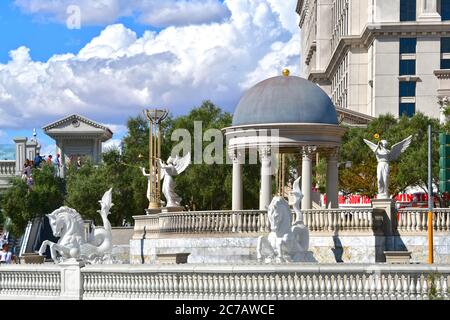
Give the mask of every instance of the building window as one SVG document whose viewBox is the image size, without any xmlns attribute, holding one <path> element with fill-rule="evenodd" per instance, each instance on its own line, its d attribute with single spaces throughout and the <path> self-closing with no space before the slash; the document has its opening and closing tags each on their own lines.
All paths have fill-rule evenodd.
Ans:
<svg viewBox="0 0 450 320">
<path fill-rule="evenodd" d="M 412 81 L 402 81 L 404 82 L 400 82 L 400 97 L 415 97 L 416 95 L 416 82 Z"/>
<path fill-rule="evenodd" d="M 416 53 L 416 49 L 417 39 L 415 38 L 400 38 L 400 54 L 414 54 Z"/>
<path fill-rule="evenodd" d="M 404 75 L 415 75 L 416 71 L 416 63 L 415 59 L 417 39 L 415 38 L 399 38 L 400 50 L 400 68 L 399 72 L 401 76 Z"/>
<path fill-rule="evenodd" d="M 416 65 L 416 61 L 414 60 L 401 60 L 400 63 L 400 74 L 401 76 L 406 75 L 415 75 Z"/>
<path fill-rule="evenodd" d="M 416 21 L 416 0 L 400 0 L 400 21 Z"/>
<path fill-rule="evenodd" d="M 415 113 L 415 103 L 400 103 L 399 114 L 401 116 L 413 117 Z"/>
<path fill-rule="evenodd" d="M 441 5 L 440 11 L 442 19 L 442 21 L 450 20 L 450 0 L 441 0 L 440 7 Z"/>
<path fill-rule="evenodd" d="M 450 38 L 446 37 L 447 38 L 441 38 L 441 69 L 450 69 Z"/>
<path fill-rule="evenodd" d="M 400 100 L 399 109 L 399 115 L 400 117 L 404 115 L 411 117 L 415 114 L 415 107 L 416 85 L 416 81 L 401 81 L 399 85 L 399 102 Z"/>
</svg>

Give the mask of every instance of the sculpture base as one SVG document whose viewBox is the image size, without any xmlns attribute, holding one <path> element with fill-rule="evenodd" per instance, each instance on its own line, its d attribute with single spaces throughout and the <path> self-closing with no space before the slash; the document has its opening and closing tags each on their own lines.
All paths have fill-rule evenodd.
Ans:
<svg viewBox="0 0 450 320">
<path fill-rule="evenodd" d="M 156 255 L 157 259 L 156 258 L 156 263 L 161 264 L 186 264 L 188 261 L 188 257 L 191 253 L 174 253 L 172 254 L 158 254 Z"/>
<path fill-rule="evenodd" d="M 162 208 L 159 208 L 155 209 L 145 209 L 145 211 L 147 215 L 151 215 L 158 214 L 162 212 Z"/>
<path fill-rule="evenodd" d="M 165 207 L 161 209 L 161 212 L 164 213 L 177 212 L 181 212 L 185 211 L 185 208 L 181 206 L 175 206 L 171 207 Z"/>
<path fill-rule="evenodd" d="M 388 236 L 392 235 L 395 229 L 395 224 L 397 221 L 397 213 L 395 209 L 395 205 L 396 201 L 393 199 L 372 199 L 372 207 L 375 209 L 381 210 L 385 212 L 386 216 L 386 222 L 384 225 L 384 230 L 383 230 L 385 235 Z"/>
</svg>

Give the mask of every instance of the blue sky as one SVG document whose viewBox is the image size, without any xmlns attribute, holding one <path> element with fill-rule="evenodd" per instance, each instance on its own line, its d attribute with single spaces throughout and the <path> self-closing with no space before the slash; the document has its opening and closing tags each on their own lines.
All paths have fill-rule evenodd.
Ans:
<svg viewBox="0 0 450 320">
<path fill-rule="evenodd" d="M 227 111 L 233 111 L 245 89 L 268 77 L 279 75 L 281 69 L 288 66 L 293 74 L 298 74 L 300 43 L 297 16 L 295 12 L 296 0 L 46 0 L 0 0 L 0 144 L 11 143 L 14 136 L 31 136 L 34 127 L 38 130 L 38 137 L 45 153 L 50 153 L 55 143 L 38 128 L 74 112 L 111 127 L 115 134 L 112 143 L 117 143 L 126 133 L 125 123 L 128 118 L 140 114 L 143 108 L 166 107 L 176 116 L 184 114 L 208 98 Z M 73 3 L 80 9 L 81 26 L 80 30 L 67 28 L 67 7 Z"/>
<path fill-rule="evenodd" d="M 98 25 L 93 25 L 85 26 L 80 29 L 69 29 L 60 23 L 50 21 L 41 17 L 34 17 L 24 13 L 10 0 L 0 0 L 0 42 L 0 63 L 6 63 L 9 59 L 9 51 L 17 48 L 23 46 L 30 48 L 30 55 L 33 60 L 45 62 L 55 54 L 61 54 L 73 52 L 77 52 L 104 29 L 104 26 Z M 158 30 L 160 29 L 138 23 L 133 17 L 124 17 L 117 20 L 134 31 L 140 36 L 147 30 Z"/>
</svg>

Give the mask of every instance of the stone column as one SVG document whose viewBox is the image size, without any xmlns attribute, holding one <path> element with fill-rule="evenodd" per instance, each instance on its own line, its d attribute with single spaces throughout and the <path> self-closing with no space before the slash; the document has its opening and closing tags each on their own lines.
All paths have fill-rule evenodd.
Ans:
<svg viewBox="0 0 450 320">
<path fill-rule="evenodd" d="M 96 137 L 93 141 L 93 149 L 92 160 L 94 164 L 98 164 L 99 163 L 98 159 L 99 159 L 98 140 Z"/>
<path fill-rule="evenodd" d="M 437 1 L 439 0 L 419 0 L 420 7 L 418 16 L 417 21 L 441 21 L 441 17 L 437 10 Z"/>
<path fill-rule="evenodd" d="M 60 170 L 60 177 L 63 178 L 65 177 L 66 169 L 66 163 L 65 159 L 66 157 L 65 153 L 63 140 L 57 140 L 57 150 L 61 157 L 60 158 L 61 167 Z"/>
<path fill-rule="evenodd" d="M 238 150 L 232 150 L 230 153 L 230 158 L 232 159 L 233 163 L 232 187 L 232 210 L 243 210 L 243 189 L 242 170 L 242 166 L 243 162 L 242 160 L 243 152 Z"/>
<path fill-rule="evenodd" d="M 259 149 L 259 155 L 261 163 L 261 178 L 260 201 L 260 210 L 266 210 L 270 204 L 272 197 L 272 164 L 271 151 L 270 147 L 263 147 Z"/>
<path fill-rule="evenodd" d="M 14 138 L 14 140 L 16 147 L 16 175 L 20 175 L 24 166 L 25 161 L 26 157 L 26 145 L 28 138 L 19 137 L 18 138 Z M 33 160 L 35 159 L 30 159 Z"/>
<path fill-rule="evenodd" d="M 302 159 L 302 186 L 301 190 L 304 196 L 302 200 L 302 209 L 312 209 L 312 198 L 311 194 L 312 184 L 312 156 L 316 149 L 315 147 L 308 146 L 303 148 L 302 153 L 303 158 Z"/>
<path fill-rule="evenodd" d="M 100 163 L 102 159 L 102 143 L 101 139 L 98 139 L 97 141 L 98 149 L 97 147 L 98 153 L 98 163 Z"/>
<path fill-rule="evenodd" d="M 339 182 L 338 159 L 338 149 L 333 149 L 329 155 L 327 161 L 327 171 L 326 178 L 327 176 L 326 188 L 326 192 L 327 208 L 338 208 L 339 206 L 338 198 L 339 186 Z"/>
</svg>

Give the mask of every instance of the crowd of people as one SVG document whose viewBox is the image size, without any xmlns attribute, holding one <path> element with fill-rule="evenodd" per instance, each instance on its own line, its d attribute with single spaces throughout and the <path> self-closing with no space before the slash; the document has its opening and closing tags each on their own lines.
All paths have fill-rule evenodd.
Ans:
<svg viewBox="0 0 450 320">
<path fill-rule="evenodd" d="M 33 160 L 26 159 L 24 165 L 22 172 L 22 179 L 27 182 L 27 185 L 31 188 L 33 185 L 33 178 L 32 169 L 38 168 L 42 168 L 44 166 L 49 166 L 55 168 L 55 174 L 57 177 L 61 177 L 61 171 L 63 165 L 61 161 L 61 155 L 57 154 L 55 158 L 51 155 L 48 155 L 47 158 L 45 156 L 41 156 L 39 152 L 38 152 Z M 81 157 L 77 157 L 76 163 L 75 164 L 77 169 L 80 169 L 82 165 Z M 69 165 L 75 161 L 75 156 L 71 156 L 68 163 Z"/>
</svg>

